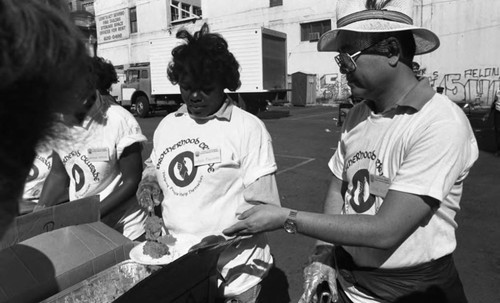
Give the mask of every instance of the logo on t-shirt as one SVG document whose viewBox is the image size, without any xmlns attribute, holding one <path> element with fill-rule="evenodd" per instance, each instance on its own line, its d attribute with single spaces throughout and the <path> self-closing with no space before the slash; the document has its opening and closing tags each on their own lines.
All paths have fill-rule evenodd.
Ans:
<svg viewBox="0 0 500 303">
<path fill-rule="evenodd" d="M 373 171 L 373 174 L 377 176 L 381 176 L 380 180 L 386 180 L 383 177 L 383 163 L 377 156 L 376 151 L 364 151 L 360 150 L 346 159 L 344 169 L 348 176 L 352 176 L 350 180 L 349 188 L 345 195 L 346 200 L 345 207 L 345 212 L 348 213 L 351 207 L 357 213 L 365 213 L 370 210 L 375 204 L 374 211 L 376 214 L 383 200 L 381 196 L 377 198 L 373 192 L 383 192 L 383 188 L 377 188 L 379 191 L 371 191 L 371 186 L 375 185 L 370 183 L 370 175 L 369 171 Z"/>
<path fill-rule="evenodd" d="M 375 198 L 370 192 L 369 173 L 367 169 L 362 169 L 357 171 L 353 177 L 352 182 L 351 196 L 349 200 L 350 205 L 356 213 L 363 213 L 367 211 L 372 207 L 375 202 Z"/>
<path fill-rule="evenodd" d="M 71 171 L 73 180 L 75 181 L 75 192 L 79 192 L 83 187 L 83 186 L 85 183 L 85 176 L 84 172 L 80 166 L 76 164 L 74 164 Z"/>
<path fill-rule="evenodd" d="M 197 172 L 197 168 L 194 164 L 194 155 L 191 151 L 187 151 L 180 154 L 173 158 L 169 165 L 168 171 L 170 178 L 174 183 L 176 185 L 180 187 L 185 187 L 189 185 L 193 181 L 195 177 Z"/>
<path fill-rule="evenodd" d="M 40 173 L 38 168 L 35 164 L 33 165 L 32 166 L 28 176 L 26 180 L 26 182 L 29 182 L 34 180 L 37 179 Z"/>
<path fill-rule="evenodd" d="M 61 158 L 63 164 L 67 169 L 70 176 L 74 183 L 75 197 L 80 198 L 86 196 L 89 191 L 94 189 L 96 184 L 98 184 L 101 180 L 100 173 L 97 168 L 91 160 L 84 154 L 80 153 L 80 151 L 72 151 Z"/>
<path fill-rule="evenodd" d="M 26 182 L 29 182 L 35 180 L 40 177 L 45 178 L 48 174 L 50 171 L 52 164 L 52 155 L 50 154 L 49 156 L 45 157 L 38 155 L 36 155 L 35 160 L 32 166 L 28 176 Z"/>
</svg>

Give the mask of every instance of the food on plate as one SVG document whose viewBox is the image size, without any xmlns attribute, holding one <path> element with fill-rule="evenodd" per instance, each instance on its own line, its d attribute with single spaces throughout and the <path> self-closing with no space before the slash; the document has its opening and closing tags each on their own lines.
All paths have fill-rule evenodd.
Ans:
<svg viewBox="0 0 500 303">
<path fill-rule="evenodd" d="M 175 244 L 177 239 L 171 235 L 169 233 L 158 238 L 157 241 L 166 245 L 171 245 Z"/>
<path fill-rule="evenodd" d="M 145 224 L 146 236 L 147 240 L 143 248 L 143 253 L 154 258 L 160 258 L 166 255 L 170 254 L 168 245 L 173 245 L 176 241 L 175 237 L 169 234 L 165 227 L 164 231 L 166 234 L 162 236 L 162 227 L 164 226 L 163 222 L 161 218 L 155 215 L 150 215 L 146 220 Z"/>
<path fill-rule="evenodd" d="M 161 235 L 162 227 L 163 223 L 161 218 L 155 215 L 151 215 L 146 219 L 145 224 L 146 238 L 147 240 L 156 241 Z"/>
<path fill-rule="evenodd" d="M 160 258 L 166 255 L 170 254 L 168 246 L 162 243 L 154 241 L 147 241 L 144 246 L 143 249 L 143 253 L 152 257 L 153 258 Z"/>
</svg>

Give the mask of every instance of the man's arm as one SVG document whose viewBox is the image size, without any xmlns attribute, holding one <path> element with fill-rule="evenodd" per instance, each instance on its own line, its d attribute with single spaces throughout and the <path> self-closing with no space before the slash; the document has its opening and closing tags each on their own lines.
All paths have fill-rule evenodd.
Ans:
<svg viewBox="0 0 500 303">
<path fill-rule="evenodd" d="M 332 215 L 336 215 L 340 214 L 343 208 L 343 198 L 347 184 L 340 179 L 335 176 L 333 176 L 328 189 L 324 204 L 323 211 L 324 214 Z M 320 240 L 316 240 L 316 246 L 325 245 L 331 245 L 333 244 Z"/>
<path fill-rule="evenodd" d="M 313 237 L 326 242 L 342 245 L 368 247 L 380 249 L 391 249 L 403 242 L 409 235 L 432 215 L 432 210 L 437 204 L 436 200 L 429 198 L 397 191 L 389 190 L 384 202 L 376 215 L 334 215 L 305 212 L 298 212 L 296 219 L 299 233 Z M 228 235 L 241 235 L 254 234 L 260 232 L 281 229 L 289 213 L 290 209 L 267 205 L 258 205 L 241 214 L 237 223 L 223 232 Z M 332 206 L 332 210 L 336 212 L 337 206 Z"/>
<path fill-rule="evenodd" d="M 319 239 L 327 242 L 344 245 L 369 247 L 381 249 L 389 249 L 397 246 L 401 243 L 416 229 L 422 224 L 426 222 L 428 218 L 432 213 L 432 207 L 438 204 L 433 199 L 407 193 L 390 190 L 376 215 L 328 215 L 300 212 L 297 217 L 297 223 L 299 227 L 299 232 Z"/>
</svg>

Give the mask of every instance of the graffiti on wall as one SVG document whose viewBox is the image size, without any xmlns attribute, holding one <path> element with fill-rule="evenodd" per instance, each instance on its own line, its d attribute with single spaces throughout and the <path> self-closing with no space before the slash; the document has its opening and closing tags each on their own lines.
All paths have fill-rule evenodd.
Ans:
<svg viewBox="0 0 500 303">
<path fill-rule="evenodd" d="M 416 76 L 421 76 L 428 77 L 434 89 L 442 88 L 442 93 L 447 95 L 452 100 L 456 102 L 472 103 L 481 106 L 490 106 L 494 99 L 496 93 L 500 88 L 500 67 L 494 67 L 478 69 L 467 69 L 460 73 L 441 73 L 438 71 L 433 71 L 431 75 L 426 75 L 427 68 L 420 66 L 414 61 L 413 70 Z M 344 100 L 350 96 L 350 90 L 344 74 L 327 74 L 320 76 L 318 75 L 317 99 L 336 101 Z"/>
<path fill-rule="evenodd" d="M 472 69 L 463 70 L 463 73 L 456 73 L 442 74 L 438 71 L 434 71 L 429 77 L 431 84 L 434 88 L 443 87 L 443 94 L 445 94 L 451 99 L 456 102 L 474 103 L 475 105 L 488 106 L 492 103 L 498 89 L 500 89 L 500 67 L 490 67 L 492 68 Z"/>
</svg>

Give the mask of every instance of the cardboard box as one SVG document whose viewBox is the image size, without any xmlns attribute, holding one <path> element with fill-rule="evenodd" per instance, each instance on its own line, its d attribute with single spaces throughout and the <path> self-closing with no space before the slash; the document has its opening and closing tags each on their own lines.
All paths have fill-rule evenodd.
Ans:
<svg viewBox="0 0 500 303">
<path fill-rule="evenodd" d="M 87 224 L 65 227 L 30 238 L 0 251 L 0 266 L 2 274 L 0 276 L 0 302 L 38 302 L 96 274 L 120 262 L 129 258 L 129 253 L 134 245 L 131 240 L 101 222 L 96 222 Z"/>
<path fill-rule="evenodd" d="M 36 212 L 16 217 L 14 221 L 9 227 L 0 241 L 0 250 L 40 234 L 68 226 L 87 223 L 95 222 L 99 221 L 100 214 L 99 207 L 99 196 L 93 196 L 86 198 L 80 199 L 50 207 Z"/>
</svg>

